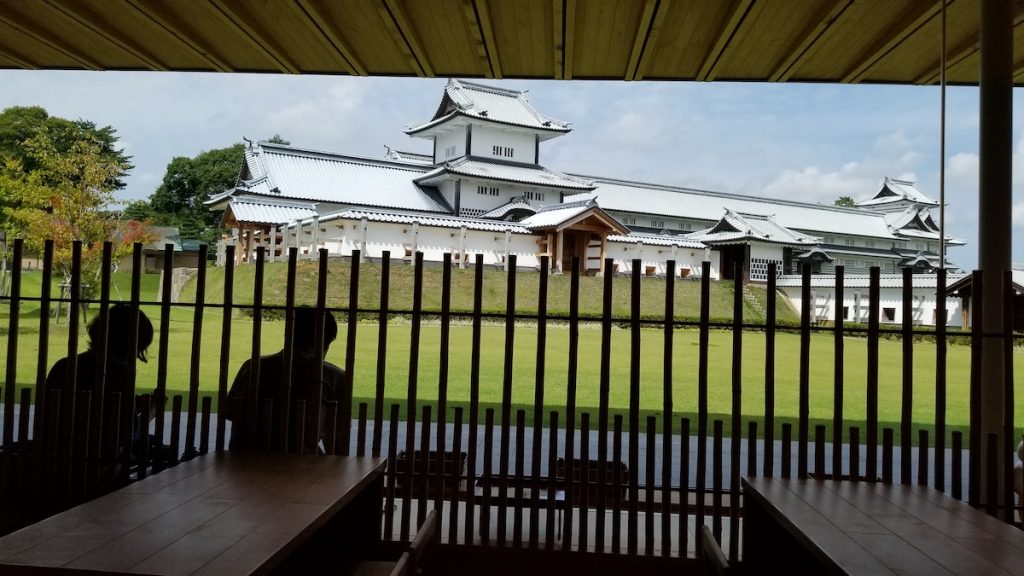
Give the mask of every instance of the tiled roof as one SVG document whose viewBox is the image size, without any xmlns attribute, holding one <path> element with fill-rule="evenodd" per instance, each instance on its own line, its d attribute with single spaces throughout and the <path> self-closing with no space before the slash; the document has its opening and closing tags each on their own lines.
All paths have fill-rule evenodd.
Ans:
<svg viewBox="0 0 1024 576">
<path fill-rule="evenodd" d="M 232 199 L 229 205 L 229 209 L 234 216 L 236 221 L 243 222 L 269 224 L 284 224 L 299 220 L 311 218 L 317 215 L 316 205 L 312 203 L 302 203 L 282 201 L 270 198 L 265 199 L 261 198 L 246 197 Z"/>
<path fill-rule="evenodd" d="M 516 211 L 528 212 L 532 214 L 537 213 L 537 208 L 534 207 L 522 197 L 515 197 L 512 200 L 485 213 L 479 216 L 483 219 L 502 219 L 511 212 Z"/>
<path fill-rule="evenodd" d="M 688 236 L 693 239 L 707 244 L 754 241 L 794 245 L 816 245 L 820 239 L 796 232 L 778 224 L 771 216 L 752 214 L 737 213 L 727 209 L 725 214 L 717 224 L 709 229 L 692 233 Z"/>
<path fill-rule="evenodd" d="M 470 157 L 464 157 L 445 163 L 415 180 L 426 184 L 437 182 L 442 175 L 451 174 L 488 180 L 495 180 L 553 188 L 577 190 L 590 190 L 594 187 L 583 181 L 540 166 L 524 164 L 515 164 L 481 160 Z"/>
<path fill-rule="evenodd" d="M 872 199 L 858 203 L 858 206 L 880 206 L 896 202 L 907 201 L 928 206 L 938 206 L 939 203 L 918 190 L 914 182 L 894 179 L 887 177 L 884 180 L 882 188 Z"/>
<path fill-rule="evenodd" d="M 256 193 L 286 198 L 388 208 L 409 209 L 427 212 L 449 212 L 447 208 L 428 191 L 416 185 L 415 179 L 425 173 L 428 167 L 296 148 L 290 146 L 262 143 L 255 152 L 267 178 L 243 183 L 241 188 Z"/>
<path fill-rule="evenodd" d="M 432 154 L 425 154 L 403 151 L 388 147 L 385 158 L 391 161 L 421 165 L 433 166 L 434 163 Z"/>
<path fill-rule="evenodd" d="M 938 288 L 937 274 L 913 274 L 913 287 L 918 288 Z M 865 289 L 869 287 L 869 275 L 844 275 L 844 288 Z M 903 284 L 902 274 L 880 274 L 880 288 L 901 288 Z M 811 278 L 811 288 L 834 288 L 836 276 L 815 274 Z M 784 275 L 778 277 L 776 284 L 779 287 L 802 287 L 802 278 L 798 275 Z M 962 279 L 965 275 L 953 274 L 947 274 L 947 288 Z"/>
<path fill-rule="evenodd" d="M 510 125 L 525 127 L 537 130 L 565 133 L 570 131 L 569 123 L 552 119 L 541 114 L 528 102 L 525 92 L 498 88 L 476 83 L 451 79 L 446 86 L 441 104 L 432 120 L 407 128 L 406 133 L 413 134 L 440 124 L 458 115 Z"/>
<path fill-rule="evenodd" d="M 451 216 L 437 216 L 403 212 L 351 209 L 323 216 L 319 222 L 323 222 L 338 219 L 360 220 L 365 217 L 368 221 L 407 224 L 417 223 L 427 226 L 458 229 L 463 226 L 470 230 L 476 230 L 500 232 L 508 231 L 521 234 L 533 234 L 530 230 L 516 223 Z"/>
<path fill-rule="evenodd" d="M 557 204 L 544 207 L 535 214 L 521 221 L 520 224 L 530 229 L 535 229 L 556 226 L 582 214 L 595 207 L 596 204 L 589 202 L 571 202 L 573 203 Z"/>
<path fill-rule="evenodd" d="M 820 205 L 786 200 L 668 186 L 579 175 L 572 175 L 591 182 L 597 187 L 593 192 L 566 197 L 567 201 L 584 198 L 596 198 L 604 209 L 609 210 L 703 220 L 711 223 L 719 221 L 726 208 L 736 212 L 772 215 L 775 222 L 786 228 L 819 235 L 830 234 L 845 234 L 884 238 L 894 238 L 883 218 L 883 213 L 862 209 Z"/>
<path fill-rule="evenodd" d="M 635 244 L 640 242 L 646 245 L 671 246 L 678 246 L 684 248 L 698 248 L 702 249 L 706 246 L 698 241 L 689 238 L 685 236 L 671 235 L 659 235 L 633 233 L 626 235 L 609 235 L 606 241 L 611 242 Z"/>
</svg>

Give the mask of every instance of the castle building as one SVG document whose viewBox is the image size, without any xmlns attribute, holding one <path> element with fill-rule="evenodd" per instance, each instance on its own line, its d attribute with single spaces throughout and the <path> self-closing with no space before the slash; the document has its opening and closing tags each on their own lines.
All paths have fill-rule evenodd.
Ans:
<svg viewBox="0 0 1024 576">
<path fill-rule="evenodd" d="M 519 267 L 539 269 L 541 256 L 549 256 L 552 273 L 567 272 L 575 258 L 584 274 L 629 273 L 637 260 L 644 275 L 663 276 L 671 259 L 681 277 L 697 277 L 704 261 L 710 263 L 711 277 L 730 279 L 738 269 L 747 281 L 766 282 L 770 263 L 776 263 L 779 275 L 797 274 L 805 264 L 825 277 L 842 265 L 848 275 L 866 274 L 872 266 L 898 276 L 906 267 L 925 274 L 939 268 L 940 233 L 929 210 L 939 205 L 909 182 L 887 178 L 874 196 L 848 208 L 560 172 L 542 164 L 542 149 L 545 142 L 571 133 L 571 124 L 542 115 L 528 102 L 525 92 L 449 79 L 434 116 L 405 130 L 408 136 L 431 141 L 432 154 L 417 154 L 389 148 L 384 158 L 369 158 L 264 142 L 247 145 L 236 186 L 208 201 L 210 210 L 224 210 L 225 242 L 235 244 L 238 262 L 251 261 L 256 247 L 264 246 L 271 261 L 281 258 L 292 245 L 310 257 L 323 247 L 333 256 L 378 259 L 387 251 L 392 258 L 410 259 L 419 251 L 427 261 L 440 261 L 450 252 L 454 263 L 464 268 L 480 254 L 486 264 L 507 267 L 513 254 Z M 962 240 L 946 237 L 946 246 L 964 245 Z M 606 258 L 612 258 L 613 270 L 605 270 Z"/>
</svg>

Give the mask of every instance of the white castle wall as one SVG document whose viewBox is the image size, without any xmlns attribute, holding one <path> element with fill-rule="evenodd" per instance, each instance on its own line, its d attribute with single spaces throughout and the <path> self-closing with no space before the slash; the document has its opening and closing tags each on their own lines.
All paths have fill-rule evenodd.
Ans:
<svg viewBox="0 0 1024 576">
<path fill-rule="evenodd" d="M 470 154 L 476 156 L 523 163 L 536 163 L 536 137 L 532 134 L 484 125 L 476 124 L 473 128 Z M 493 154 L 493 146 L 508 147 L 514 148 L 512 157 Z"/>
<path fill-rule="evenodd" d="M 855 288 L 847 286 L 844 290 L 844 299 L 840 305 L 836 301 L 834 287 L 816 287 L 812 289 L 812 314 L 815 320 L 833 322 L 837 311 L 842 315 L 844 306 L 847 310 L 845 318 L 847 322 L 867 323 L 869 318 L 868 288 Z M 914 287 L 913 292 L 913 321 L 915 325 L 935 326 L 936 322 L 935 312 L 937 300 L 935 287 Z M 879 294 L 880 324 L 903 324 L 902 298 L 902 288 L 888 288 L 882 287 Z M 960 327 L 962 323 L 961 307 L 962 303 L 960 297 L 948 297 L 946 301 L 947 317 L 946 325 L 952 327 Z M 779 288 L 789 299 L 798 312 L 802 309 L 801 288 L 787 286 Z"/>
</svg>

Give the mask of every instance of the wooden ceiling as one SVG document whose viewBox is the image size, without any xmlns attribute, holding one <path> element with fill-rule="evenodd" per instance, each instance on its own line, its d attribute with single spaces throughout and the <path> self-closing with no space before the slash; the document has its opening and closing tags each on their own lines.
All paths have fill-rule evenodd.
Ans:
<svg viewBox="0 0 1024 576">
<path fill-rule="evenodd" d="M 0 0 L 0 68 L 27 69 L 155 70 L 503 78 L 811 82 L 930 84 L 940 80 L 941 0 L 172 0 Z M 979 63 L 979 0 L 947 0 L 948 82 L 958 84 L 977 84 Z M 1013 0 L 1015 84 L 1024 83 L 1024 0 Z"/>
</svg>

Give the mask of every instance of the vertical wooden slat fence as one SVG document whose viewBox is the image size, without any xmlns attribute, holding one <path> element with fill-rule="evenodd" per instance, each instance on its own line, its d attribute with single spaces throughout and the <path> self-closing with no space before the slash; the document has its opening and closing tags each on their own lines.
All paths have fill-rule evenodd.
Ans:
<svg viewBox="0 0 1024 576">
<path fill-rule="evenodd" d="M 802 269 L 802 318 L 797 328 L 776 325 L 775 264 L 770 264 L 764 325 L 745 322 L 744 267 L 736 265 L 730 323 L 713 323 L 710 304 L 711 266 L 704 263 L 699 285 L 700 311 L 697 321 L 676 319 L 676 264 L 669 261 L 664 280 L 643 279 L 641 260 L 632 261 L 628 318 L 613 318 L 613 273 L 603 278 L 600 316 L 586 318 L 580 311 L 581 260 L 573 257 L 569 277 L 567 325 L 566 392 L 562 408 L 545 406 L 549 358 L 549 257 L 541 258 L 536 313 L 517 311 L 517 274 L 504 276 L 506 309 L 499 314 L 484 311 L 484 261 L 476 255 L 471 311 L 453 311 L 452 257 L 442 260 L 439 310 L 423 310 L 424 254 L 414 253 L 411 310 L 390 310 L 391 261 L 386 252 L 380 260 L 380 298 L 377 310 L 360 310 L 361 254 L 349 259 L 347 307 L 328 307 L 328 251 L 318 250 L 314 356 L 323 359 L 326 314 L 340 314 L 345 320 L 345 385 L 349 395 L 357 365 L 360 314 L 373 311 L 378 329 L 372 402 L 362 402 L 354 419 L 352 397 L 322 401 L 320 388 L 309 400 L 294 402 L 291 362 L 294 341 L 298 250 L 289 248 L 284 306 L 265 303 L 265 250 L 255 250 L 252 305 L 235 305 L 234 246 L 227 247 L 222 304 L 207 302 L 206 269 L 197 271 L 195 301 L 181 305 L 172 298 L 173 250 L 165 247 L 160 297 L 156 303 L 141 301 L 142 250 L 134 247 L 130 309 L 159 307 L 155 390 L 137 382 L 133 362 L 126 392 L 108 392 L 103 360 L 86 376 L 70 361 L 64 382 L 48 389 L 53 244 L 45 244 L 40 294 L 26 298 L 20 264 L 12 268 L 10 291 L 3 301 L 8 311 L 0 480 L 3 529 L 10 529 L 196 455 L 228 449 L 230 424 L 219 407 L 227 407 L 236 310 L 251 315 L 249 394 L 237 413 L 267 419 L 264 433 L 249 427 L 242 444 L 252 448 L 304 449 L 303 435 L 325 429 L 325 452 L 383 455 L 389 460 L 384 503 L 384 539 L 408 539 L 431 507 L 445 511 L 448 541 L 469 544 L 690 557 L 694 527 L 709 521 L 718 537 L 727 536 L 730 558 L 738 559 L 742 475 L 867 478 L 935 486 L 961 498 L 964 486 L 960 467 L 967 457 L 969 502 L 1008 516 L 1013 496 L 1009 488 L 999 501 L 980 502 L 980 470 L 997 465 L 995 450 L 979 457 L 992 440 L 969 436 L 970 450 L 963 451 L 963 432 L 952 430 L 951 459 L 947 454 L 947 389 L 946 272 L 939 272 L 935 331 L 921 329 L 913 307 L 912 272 L 903 273 L 901 324 L 888 330 L 880 325 L 880 272 L 870 270 L 866 330 L 844 325 L 845 273 L 836 267 L 834 317 L 831 327 L 820 321 L 812 304 L 810 268 Z M 58 302 L 71 326 L 78 326 L 86 304 L 95 305 L 98 339 L 90 347 L 105 360 L 111 298 L 111 245 L 104 245 L 98 299 L 83 297 L 81 244 L 74 244 L 70 282 Z M 799 333 L 797 419 L 781 422 L 781 443 L 776 442 L 776 334 L 787 331 Z M 915 420 L 914 340 L 922 334 L 935 338 L 935 430 Z M 258 392 L 263 331 L 272 309 L 284 318 L 284 368 L 277 397 L 261 402 Z M 902 340 L 899 422 L 879 422 L 879 389 L 883 382 L 877 351 L 882 339 L 891 335 Z M 832 332 L 833 370 L 831 414 L 811 414 L 812 334 Z M 730 408 L 727 414 L 711 413 L 712 329 L 731 330 Z M 176 396 L 169 389 L 171 318 L 178 307 L 192 307 L 186 389 Z M 515 404 L 517 321 L 536 325 L 533 405 Z M 744 350 L 753 346 L 748 329 L 764 331 L 763 413 L 744 413 Z M 18 386 L 23 310 L 28 303 L 39 308 L 39 348 L 33 386 Z M 403 389 L 389 379 L 389 326 L 396 313 L 409 316 L 408 378 Z M 223 313 L 213 395 L 204 392 L 201 367 L 210 338 L 202 333 L 208 309 Z M 439 332 L 437 397 L 420 396 L 422 334 L 435 328 Z M 652 327 L 661 333 L 661 388 L 643 386 L 641 356 Z M 449 400 L 450 356 L 457 353 L 470 357 L 468 407 Z M 499 323 L 505 334 L 501 367 L 480 365 L 484 319 Z M 845 372 L 846 338 L 858 334 L 866 337 L 866 382 L 849 382 Z M 665 299 L 661 318 L 649 319 L 640 310 L 648 282 L 663 282 Z M 865 422 L 847 422 L 843 407 L 851 386 L 866 390 Z M 972 338 L 971 420 L 975 425 L 981 336 L 974 331 Z M 580 347 L 580 327 L 591 322 L 601 329 L 599 359 Z M 472 331 L 469 351 L 453 348 L 451 324 L 468 319 Z M 481 406 L 481 381 L 500 381 L 500 406 Z M 595 421 L 587 407 L 578 405 L 581 386 L 597 386 Z M 679 351 L 676 338 L 680 330 L 697 330 L 697 348 Z M 580 382 L 582 359 L 598 363 L 598 382 Z M 613 382 L 611 365 L 616 358 L 628 361 L 628 382 Z M 66 352 L 73 359 L 81 349 L 78 330 L 68 330 Z M 677 406 L 695 400 L 697 412 L 673 425 Z M 628 387 L 627 405 L 613 408 L 610 391 L 617 386 Z M 1015 416 L 1010 408 L 1002 424 L 1005 437 L 1015 438 Z M 1014 334 L 1009 320 L 1001 340 L 1012 358 Z M 692 374 L 675 369 L 688 353 L 697 366 Z M 134 351 L 140 326 L 133 313 L 128 338 Z M 624 326 L 629 348 L 620 350 L 615 325 Z M 77 381 L 88 376 L 97 383 L 91 391 L 78 390 Z M 1012 320 L 1013 295 L 1007 275 L 1005 304 Z M 135 414 L 148 414 L 152 405 L 156 418 L 137 427 Z M 20 240 L 12 250 L 16 265 L 25 256 Z M 1003 401 L 1012 408 L 1015 392 L 1008 386 Z M 977 321 L 983 306 L 973 301 L 970 315 Z M 661 406 L 653 413 L 643 411 L 653 400 Z M 508 255 L 508 269 L 516 270 L 516 255 Z M 974 291 L 980 292 L 981 274 L 974 275 Z M 117 483 L 103 476 L 116 470 Z"/>
</svg>

